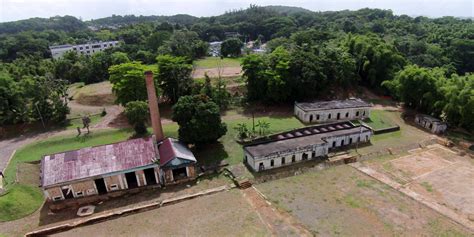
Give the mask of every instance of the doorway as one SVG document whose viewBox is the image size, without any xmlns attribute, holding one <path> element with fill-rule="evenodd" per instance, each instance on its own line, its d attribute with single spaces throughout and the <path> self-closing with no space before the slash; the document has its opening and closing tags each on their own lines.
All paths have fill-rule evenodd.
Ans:
<svg viewBox="0 0 474 237">
<path fill-rule="evenodd" d="M 126 181 L 129 189 L 136 188 L 138 187 L 138 184 L 135 172 L 130 172 L 125 174 Z"/>
<path fill-rule="evenodd" d="M 62 192 L 65 199 L 70 199 L 74 198 L 72 187 L 70 185 L 68 186 L 63 186 L 61 189 Z"/>
<path fill-rule="evenodd" d="M 147 168 L 149 169 L 145 169 L 144 172 L 146 183 L 148 185 L 153 185 L 157 184 L 155 173 L 155 169 L 153 168 Z"/>
<path fill-rule="evenodd" d="M 187 171 L 186 167 L 183 167 L 175 169 L 172 170 L 174 182 L 175 181 L 182 179 L 187 178 Z"/>
<path fill-rule="evenodd" d="M 98 179 L 95 179 L 94 181 L 99 195 L 101 195 L 107 193 L 107 191 L 104 179 L 102 178 Z"/>
<path fill-rule="evenodd" d="M 337 120 L 341 119 L 340 118 L 340 113 L 337 113 Z"/>
<path fill-rule="evenodd" d="M 310 115 L 309 120 L 309 122 L 312 122 L 313 120 L 313 115 Z"/>
</svg>

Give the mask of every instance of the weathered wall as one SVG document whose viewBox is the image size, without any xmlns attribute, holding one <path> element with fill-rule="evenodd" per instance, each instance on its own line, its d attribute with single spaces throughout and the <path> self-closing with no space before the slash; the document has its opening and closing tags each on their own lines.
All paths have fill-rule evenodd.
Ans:
<svg viewBox="0 0 474 237">
<path fill-rule="evenodd" d="M 365 118 L 370 117 L 370 112 L 371 108 L 369 107 L 356 108 L 342 109 L 327 110 L 317 111 L 310 111 L 306 112 L 294 105 L 295 109 L 295 115 L 302 121 L 306 123 L 321 123 L 335 121 L 344 121 L 357 119 L 361 119 Z M 341 116 L 337 119 L 338 114 Z"/>
<path fill-rule="evenodd" d="M 121 176 L 123 176 L 121 173 L 120 175 L 116 175 L 112 176 L 104 177 L 104 180 L 106 184 L 108 193 L 109 192 L 112 191 L 120 190 L 125 188 L 125 186 L 123 182 L 124 177 Z"/>
<path fill-rule="evenodd" d="M 44 191 L 46 195 L 46 196 L 49 200 L 53 200 L 53 198 L 58 197 L 60 197 L 62 201 L 63 197 L 62 192 L 60 188 L 58 187 L 53 187 L 51 188 L 45 189 Z"/>
<path fill-rule="evenodd" d="M 79 197 L 93 195 L 97 194 L 97 193 L 94 182 L 93 180 L 88 180 L 84 181 L 71 184 L 72 188 L 74 192 L 74 197 Z M 78 194 L 82 191 L 82 195 Z"/>
</svg>

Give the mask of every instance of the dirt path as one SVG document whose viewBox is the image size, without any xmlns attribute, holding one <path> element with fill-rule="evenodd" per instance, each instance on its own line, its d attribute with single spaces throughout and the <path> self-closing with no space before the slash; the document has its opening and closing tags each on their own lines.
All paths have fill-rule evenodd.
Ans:
<svg viewBox="0 0 474 237">
<path fill-rule="evenodd" d="M 115 120 L 124 110 L 124 109 L 122 106 L 118 105 L 113 105 L 115 106 L 110 106 L 107 108 L 106 109 L 107 113 L 106 116 L 103 117 L 100 122 L 93 126 L 93 128 L 110 128 L 110 126 L 111 122 Z"/>
<path fill-rule="evenodd" d="M 197 68 L 193 70 L 192 75 L 193 78 L 204 78 L 205 72 L 210 77 L 217 77 L 219 73 L 217 68 Z M 221 76 L 224 77 L 233 77 L 237 76 L 242 75 L 242 68 L 240 67 L 223 67 L 221 72 Z"/>
<path fill-rule="evenodd" d="M 243 190 L 243 194 L 246 199 L 250 204 L 256 211 L 261 220 L 265 223 L 267 227 L 273 236 L 313 236 L 313 234 L 309 231 L 292 216 L 285 212 L 278 210 L 271 205 L 254 186 Z"/>
</svg>

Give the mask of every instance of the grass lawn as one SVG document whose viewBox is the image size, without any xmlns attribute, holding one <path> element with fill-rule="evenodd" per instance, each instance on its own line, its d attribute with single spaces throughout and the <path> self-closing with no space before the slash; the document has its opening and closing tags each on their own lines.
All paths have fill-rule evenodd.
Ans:
<svg viewBox="0 0 474 237">
<path fill-rule="evenodd" d="M 387 115 L 387 113 L 391 113 L 390 112 L 379 110 L 372 110 L 370 114 L 370 118 L 365 120 L 364 122 L 368 124 L 370 126 L 375 130 L 391 127 L 396 125 Z"/>
<path fill-rule="evenodd" d="M 205 57 L 205 58 L 197 60 L 194 63 L 194 67 L 199 68 L 215 68 L 219 65 L 219 61 L 222 67 L 239 67 L 240 65 L 240 58 L 225 58 L 221 59 L 220 57 Z"/>
<path fill-rule="evenodd" d="M 82 119 L 81 117 L 77 117 L 75 118 L 69 119 L 66 128 L 69 129 L 74 129 L 77 127 L 83 127 Z M 98 123 L 102 118 L 103 117 L 99 114 L 97 114 L 89 116 L 91 120 L 90 127 L 91 127 Z"/>
<path fill-rule="evenodd" d="M 8 221 L 18 219 L 28 215 L 34 212 L 39 208 L 43 201 L 43 194 L 39 188 L 33 186 L 21 184 L 17 184 L 10 188 L 7 193 L 0 197 L 0 221 Z"/>
</svg>

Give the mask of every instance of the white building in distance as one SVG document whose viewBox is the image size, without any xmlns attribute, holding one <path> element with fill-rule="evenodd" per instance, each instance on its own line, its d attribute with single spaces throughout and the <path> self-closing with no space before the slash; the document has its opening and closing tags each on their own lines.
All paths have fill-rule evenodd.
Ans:
<svg viewBox="0 0 474 237">
<path fill-rule="evenodd" d="M 272 169 L 287 165 L 291 165 L 295 163 L 327 156 L 329 150 L 337 148 L 369 142 L 373 131 L 370 128 L 363 125 L 355 125 L 349 121 L 343 122 L 317 125 L 298 129 L 273 135 L 266 140 L 257 141 L 253 144 L 244 146 L 244 161 L 252 170 L 257 172 L 265 170 Z"/>
<path fill-rule="evenodd" d="M 305 123 L 322 123 L 336 121 L 345 121 L 357 119 L 362 119 L 370 117 L 370 112 L 372 105 L 360 99 L 351 98 L 346 100 L 319 101 L 306 103 L 301 103 L 295 102 L 294 109 L 295 116 Z"/>
<path fill-rule="evenodd" d="M 440 134 L 445 132 L 447 128 L 447 124 L 444 122 L 436 118 L 423 114 L 417 114 L 415 117 L 415 123 L 416 123 L 424 128 L 428 129 L 431 133 Z"/>
<path fill-rule="evenodd" d="M 64 54 L 65 53 L 69 51 L 74 51 L 78 54 L 87 55 L 91 55 L 98 52 L 102 51 L 108 48 L 115 47 L 119 45 L 119 41 L 109 41 L 105 42 L 97 42 L 75 45 L 68 45 L 70 44 L 64 45 L 50 46 L 51 53 L 53 58 L 56 59 L 61 58 Z"/>
</svg>

